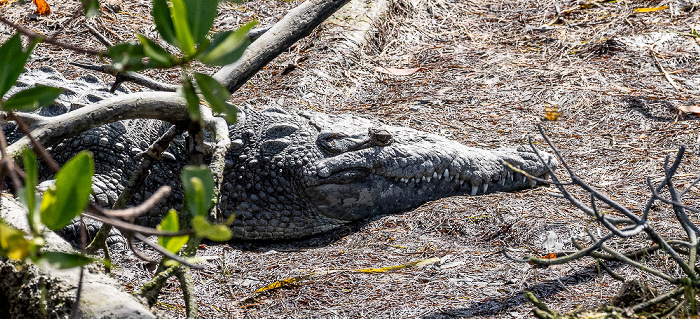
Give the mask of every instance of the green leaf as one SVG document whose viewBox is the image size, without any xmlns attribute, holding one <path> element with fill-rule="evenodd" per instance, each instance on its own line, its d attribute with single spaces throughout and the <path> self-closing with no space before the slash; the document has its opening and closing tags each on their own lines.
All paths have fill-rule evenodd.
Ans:
<svg viewBox="0 0 700 319">
<path fill-rule="evenodd" d="M 156 24 L 156 28 L 165 41 L 176 47 L 179 47 L 179 43 L 176 35 L 172 19 L 168 2 L 165 0 L 153 0 L 153 8 L 152 15 Z"/>
<path fill-rule="evenodd" d="M 256 21 L 250 21 L 235 31 L 228 31 L 216 34 L 210 43 L 198 58 L 202 62 L 209 65 L 222 66 L 230 64 L 238 60 L 250 43 L 249 32 L 257 23 Z"/>
<path fill-rule="evenodd" d="M 138 44 L 123 43 L 112 46 L 108 48 L 108 55 L 113 61 L 112 63 L 114 68 L 120 71 L 138 71 L 144 69 L 145 66 L 143 61 L 146 56 L 143 45 Z"/>
<path fill-rule="evenodd" d="M 100 5 L 99 0 L 82 0 L 83 7 L 84 11 L 84 15 L 88 18 L 97 16 L 100 12 Z"/>
<path fill-rule="evenodd" d="M 38 234 L 40 224 L 40 215 L 36 206 L 36 195 L 35 191 L 38 180 L 38 165 L 37 158 L 34 152 L 28 149 L 23 150 L 23 160 L 25 175 L 25 187 L 20 192 L 20 197 L 25 205 L 28 209 L 28 218 L 30 229 L 34 235 Z"/>
<path fill-rule="evenodd" d="M 218 0 L 184 0 L 184 3 L 187 9 L 187 19 L 194 41 L 197 45 L 204 43 L 207 39 L 206 37 L 212 27 L 215 17 L 216 19 Z"/>
<path fill-rule="evenodd" d="M 64 269 L 77 267 L 86 265 L 92 263 L 95 259 L 79 254 L 59 252 L 42 252 L 34 262 L 38 264 L 48 264 L 55 268 L 60 269 Z"/>
<path fill-rule="evenodd" d="M 188 166 L 183 169 L 181 176 L 182 185 L 185 191 L 185 205 L 193 216 L 207 216 L 207 212 L 214 205 L 214 189 L 215 185 L 212 174 L 207 166 Z"/>
<path fill-rule="evenodd" d="M 189 239 L 189 236 L 185 235 L 181 236 L 170 237 L 162 236 L 158 238 L 160 245 L 169 251 L 173 253 L 178 253 L 184 244 L 186 244 Z M 158 230 L 165 231 L 170 231 L 175 232 L 179 231 L 179 221 L 176 210 L 171 209 L 165 217 L 157 227 Z"/>
<path fill-rule="evenodd" d="M 32 243 L 24 237 L 25 233 L 0 221 L 0 252 L 2 255 L 15 260 L 24 260 L 30 255 L 32 247 Z"/>
<path fill-rule="evenodd" d="M 29 47 L 27 51 L 23 51 L 21 40 L 19 34 L 15 34 L 6 41 L 0 48 L 0 70 L 0 98 L 15 84 L 19 76 L 24 71 L 24 66 L 31 52 L 40 39 L 35 40 Z"/>
<path fill-rule="evenodd" d="M 57 230 L 62 228 L 69 224 L 74 217 L 84 210 L 87 205 L 91 191 L 92 179 L 94 172 L 94 167 L 92 155 L 86 151 L 82 151 L 66 163 L 56 175 L 56 180 L 55 185 L 49 188 L 44 194 L 41 206 L 41 222 L 52 230 Z"/>
<path fill-rule="evenodd" d="M 63 91 L 63 89 L 38 85 L 37 86 L 18 92 L 6 100 L 2 105 L 2 110 L 7 111 L 13 110 L 20 111 L 32 111 L 40 107 L 53 104 L 55 100 Z"/>
<path fill-rule="evenodd" d="M 196 93 L 195 88 L 191 80 L 187 75 L 183 73 L 182 85 L 180 89 L 182 94 L 185 98 L 188 110 L 190 116 L 193 121 L 197 121 L 201 118 L 199 108 L 199 99 Z"/>
<path fill-rule="evenodd" d="M 193 57 L 196 53 L 195 43 L 188 21 L 188 9 L 183 0 L 171 0 L 171 5 L 170 10 L 175 33 L 178 40 L 180 49 L 184 52 L 187 57 Z"/>
<path fill-rule="evenodd" d="M 192 220 L 192 225 L 198 237 L 203 237 L 213 241 L 226 241 L 232 238 L 232 231 L 227 226 L 219 224 L 213 225 L 203 216 L 195 216 Z"/>
<path fill-rule="evenodd" d="M 227 121 L 232 124 L 236 121 L 237 110 L 235 106 L 228 104 L 227 101 L 231 94 L 226 87 L 222 85 L 212 77 L 201 73 L 195 73 L 194 76 L 197 83 L 204 98 L 214 112 L 224 114 Z"/>
<path fill-rule="evenodd" d="M 147 38 L 142 35 L 138 34 L 137 36 L 139 39 L 143 48 L 145 54 L 149 59 L 148 67 L 167 68 L 173 66 L 176 62 L 178 58 L 175 57 L 166 50 L 154 42 Z"/>
</svg>

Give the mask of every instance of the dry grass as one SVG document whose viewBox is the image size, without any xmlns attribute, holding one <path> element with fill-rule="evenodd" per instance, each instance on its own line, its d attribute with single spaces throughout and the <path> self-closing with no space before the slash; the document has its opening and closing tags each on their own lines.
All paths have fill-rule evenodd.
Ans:
<svg viewBox="0 0 700 319">
<path fill-rule="evenodd" d="M 661 178 L 663 158 L 685 143 L 690 150 L 681 170 L 679 185 L 690 179 L 698 159 L 700 132 L 696 116 L 679 114 L 677 107 L 698 104 L 698 42 L 687 34 L 698 22 L 698 13 L 681 11 L 682 1 L 599 1 L 391 0 L 385 13 L 375 20 L 366 44 L 353 51 L 345 39 L 356 27 L 342 18 L 324 25 L 263 70 L 233 97 L 239 103 L 262 107 L 270 105 L 335 112 L 353 112 L 381 118 L 385 122 L 442 134 L 468 145 L 490 148 L 523 144 L 527 135 L 534 135 L 534 124 L 541 123 L 578 175 L 628 207 L 641 208 L 648 194 L 643 177 Z M 542 244 L 547 232 L 554 232 L 562 242 L 580 235 L 587 222 L 583 215 L 564 201 L 546 195 L 552 189 L 540 188 L 524 192 L 473 197 L 455 197 L 432 202 L 405 214 L 379 217 L 326 235 L 289 243 L 237 243 L 203 246 L 199 255 L 208 256 L 207 270 L 194 272 L 202 317 L 444 318 L 476 316 L 506 318 L 530 317 L 530 307 L 521 295 L 523 290 L 531 290 L 554 308 L 567 311 L 579 305 L 593 306 L 609 302 L 621 284 L 597 272 L 592 259 L 542 270 L 508 261 L 499 252 L 506 247 L 533 254 L 548 253 Z M 239 6 L 224 3 L 217 26 L 224 30 L 255 16 L 268 26 L 296 3 L 259 0 Z M 127 40 L 135 30 L 153 36 L 144 0 L 122 3 L 123 13 L 106 14 L 97 25 Z M 253 291 L 272 282 L 317 271 L 391 266 L 431 257 L 442 257 L 442 263 L 378 274 L 340 272 L 262 294 Z M 48 33 L 54 21 L 63 22 L 65 38 L 78 44 L 98 46 L 76 21 L 66 20 L 67 9 L 53 9 L 58 14 L 38 22 L 26 20 L 31 6 L 0 7 L 4 15 Z M 131 288 L 145 282 L 151 274 L 135 257 L 124 255 L 117 273 Z M 66 60 L 97 61 L 41 46 L 33 65 L 54 64 L 72 76 L 84 73 L 63 67 Z M 671 237 L 680 233 L 669 207 L 654 208 L 654 227 Z M 177 283 L 171 283 L 159 307 L 181 317 L 184 311 Z M 374 72 L 374 67 L 423 68 L 411 76 L 394 76 Z M 662 283 L 626 266 L 611 265 L 626 277 L 646 279 L 657 286 Z M 546 104 L 558 106 L 563 115 L 557 121 L 542 122 Z M 676 271 L 668 260 L 652 257 L 644 262 L 672 272 Z M 633 8 L 669 5 L 669 9 L 637 14 Z M 615 248 L 635 247 L 640 243 L 631 240 L 614 243 Z M 691 194 L 688 203 L 697 205 L 698 192 Z M 171 73 L 153 74 L 165 81 Z M 0 37 L 9 36 L 8 30 L 0 28 Z M 668 73 L 675 85 L 661 72 L 659 65 Z M 297 67 L 286 73 L 290 63 Z"/>
</svg>

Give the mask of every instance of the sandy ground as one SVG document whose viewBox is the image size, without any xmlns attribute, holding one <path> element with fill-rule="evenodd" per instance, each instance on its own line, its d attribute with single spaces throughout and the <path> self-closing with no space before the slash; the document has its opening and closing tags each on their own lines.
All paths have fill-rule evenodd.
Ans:
<svg viewBox="0 0 700 319">
<path fill-rule="evenodd" d="M 272 105 L 337 113 L 349 112 L 380 118 L 385 122 L 437 133 L 471 146 L 490 148 L 525 144 L 529 135 L 544 149 L 534 126 L 540 123 L 575 172 L 585 181 L 636 213 L 643 208 L 649 194 L 644 178 L 660 181 L 664 156 L 674 154 L 682 143 L 689 147 L 676 183 L 682 187 L 695 177 L 700 135 L 696 116 L 678 110 L 698 105 L 700 78 L 697 74 L 700 45 L 691 33 L 698 23 L 698 12 L 681 10 L 687 3 L 676 1 L 529 1 L 387 0 L 385 9 L 377 11 L 363 43 L 354 46 L 349 39 L 361 31 L 362 10 L 342 12 L 260 72 L 233 97 L 236 103 L 262 108 Z M 564 200 L 548 195 L 556 189 L 542 187 L 521 192 L 472 197 L 454 197 L 432 202 L 404 214 L 383 216 L 345 227 L 333 233 L 293 242 L 212 244 L 200 246 L 199 255 L 207 257 L 206 270 L 194 272 L 201 317 L 300 318 L 446 318 L 461 317 L 516 318 L 531 317 L 531 307 L 522 296 L 524 290 L 532 291 L 553 307 L 562 310 L 606 304 L 622 285 L 596 269 L 593 259 L 584 259 L 568 265 L 539 268 L 505 259 L 501 252 L 505 247 L 521 254 L 545 255 L 556 249 L 571 250 L 570 238 L 583 238 L 590 219 Z M 99 47 L 82 25 L 83 20 L 70 18 L 73 4 L 53 4 L 54 15 L 32 19 L 32 4 L 0 6 L 2 14 L 22 24 L 84 46 Z M 132 39 L 134 31 L 155 36 L 148 12 L 148 1 L 125 1 L 115 10 L 90 21 L 114 41 Z M 253 18 L 269 26 L 298 2 L 259 0 L 240 4 L 222 3 L 216 29 L 227 30 Z M 77 55 L 42 45 L 30 65 L 53 64 L 69 77 L 87 73 L 64 65 L 66 61 L 98 62 L 95 58 Z M 117 275 L 128 289 L 136 289 L 152 276 L 148 266 L 129 254 L 117 256 Z M 658 231 L 672 239 L 684 237 L 669 206 L 656 205 L 649 220 Z M 158 306 L 172 316 L 183 316 L 184 307 L 177 281 L 171 281 Z M 359 272 L 349 270 L 395 266 L 430 258 L 440 258 L 438 263 L 377 273 Z M 664 291 L 663 282 L 634 269 L 614 263 L 609 266 L 626 277 L 646 280 Z M 674 263 L 662 256 L 651 256 L 641 262 L 678 276 Z M 279 279 L 318 274 L 284 287 L 260 293 L 254 291 Z M 418 72 L 404 77 L 376 72 L 376 67 L 421 68 Z M 610 246 L 625 252 L 644 243 L 644 237 L 615 241 Z M 176 80 L 177 72 L 154 72 L 150 75 L 166 82 Z M 693 188 L 686 197 L 686 204 L 697 204 L 698 192 Z M 543 121 L 549 111 L 562 113 L 556 121 Z M 635 12 L 635 8 L 669 7 L 653 12 Z M 7 28 L 0 27 L 0 39 L 11 35 Z M 545 244 L 548 235 L 560 244 Z M 572 189 L 573 193 L 587 199 L 583 191 Z M 348 270 L 324 274 L 328 270 Z"/>
</svg>

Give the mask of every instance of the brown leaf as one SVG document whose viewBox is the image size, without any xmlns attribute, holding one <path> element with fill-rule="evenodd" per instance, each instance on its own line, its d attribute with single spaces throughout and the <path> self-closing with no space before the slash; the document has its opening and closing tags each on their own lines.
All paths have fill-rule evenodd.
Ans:
<svg viewBox="0 0 700 319">
<path fill-rule="evenodd" d="M 541 258 L 546 259 L 553 259 L 557 257 L 557 255 L 555 253 L 551 253 L 546 255 L 541 257 Z"/>
<path fill-rule="evenodd" d="M 49 15 L 51 12 L 49 4 L 44 0 L 32 0 L 35 5 L 37 6 L 37 10 L 36 13 L 40 15 Z"/>
<path fill-rule="evenodd" d="M 678 107 L 678 111 L 679 110 L 685 113 L 689 113 L 700 114 L 700 105 L 682 105 Z"/>
<path fill-rule="evenodd" d="M 386 74 L 402 76 L 409 75 L 413 74 L 421 70 L 423 68 L 412 68 L 406 69 L 392 68 L 388 68 L 376 66 L 373 71 Z"/>
</svg>

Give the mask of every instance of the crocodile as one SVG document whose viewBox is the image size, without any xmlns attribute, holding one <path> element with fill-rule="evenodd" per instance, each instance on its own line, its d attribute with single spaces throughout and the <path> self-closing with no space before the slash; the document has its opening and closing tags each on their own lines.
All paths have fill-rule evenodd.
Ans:
<svg viewBox="0 0 700 319">
<path fill-rule="evenodd" d="M 403 212 L 432 200 L 455 195 L 480 195 L 531 188 L 534 184 L 524 175 L 509 168 L 508 163 L 533 176 L 542 177 L 547 176 L 548 166 L 555 168 L 558 163 L 551 154 L 537 151 L 544 161 L 540 161 L 534 150 L 526 146 L 488 150 L 466 146 L 443 137 L 409 128 L 387 125 L 376 120 L 348 114 L 330 114 L 306 111 L 294 112 L 273 107 L 260 111 L 249 107 L 240 109 L 238 121 L 229 126 L 231 146 L 226 155 L 224 175 L 217 210 L 222 220 L 235 216 L 230 226 L 234 238 L 249 240 L 276 240 L 301 238 L 327 232 L 345 224 L 378 215 Z M 64 162 L 79 150 L 90 150 L 95 156 L 95 175 L 93 182 L 94 199 L 100 205 L 109 206 L 114 203 L 137 164 L 135 156 L 167 130 L 170 124 L 156 120 L 143 119 L 118 121 L 95 128 L 51 146 L 48 151 L 60 162 Z M 41 111 L 47 113 L 68 112 L 89 103 L 112 96 L 102 82 L 90 75 L 70 82 L 54 69 L 44 67 L 24 73 L 20 78 L 18 88 L 31 86 L 39 83 L 65 89 L 53 107 Z M 142 201 L 163 184 L 179 189 L 179 171 L 188 162 L 183 139 L 179 138 L 171 143 L 163 160 L 155 164 L 142 189 L 133 197 L 134 203 Z M 135 223 L 147 226 L 157 225 L 169 208 L 182 202 L 182 192 L 175 191 L 164 204 L 137 218 Z M 9 137 L 19 136 L 13 124 L 5 124 L 4 130 Z M 129 94 L 124 90 L 116 95 Z"/>
</svg>

